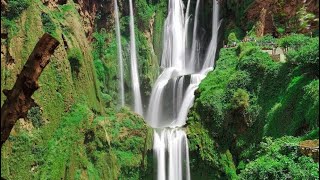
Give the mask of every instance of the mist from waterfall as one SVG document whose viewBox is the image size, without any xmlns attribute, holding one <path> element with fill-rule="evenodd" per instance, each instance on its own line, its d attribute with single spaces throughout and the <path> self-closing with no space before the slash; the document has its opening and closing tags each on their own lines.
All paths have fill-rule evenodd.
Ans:
<svg viewBox="0 0 320 180">
<path fill-rule="evenodd" d="M 154 144 L 153 148 L 157 166 L 156 173 L 157 180 L 190 180 L 190 175 L 189 158 L 188 141 L 187 136 L 183 127 L 186 123 L 187 115 L 190 108 L 193 104 L 194 98 L 194 92 L 207 73 L 213 69 L 214 61 L 217 47 L 218 31 L 220 26 L 219 15 L 219 6 L 217 1 L 213 0 L 212 38 L 204 56 L 201 53 L 200 48 L 202 43 L 198 36 L 199 28 L 198 19 L 200 8 L 200 0 L 197 0 L 193 21 L 190 20 L 190 0 L 188 2 L 185 14 L 184 13 L 185 7 L 182 0 L 169 0 L 168 7 L 168 15 L 165 22 L 164 29 L 164 37 L 163 52 L 161 62 L 162 72 L 155 83 L 151 95 L 147 113 L 145 118 L 148 124 L 154 128 Z M 193 30 L 192 37 L 188 37 L 189 25 L 193 22 Z M 193 41 L 189 44 L 189 39 Z"/>
<path fill-rule="evenodd" d="M 119 80 L 120 94 L 120 102 L 122 108 L 125 104 L 124 86 L 124 80 L 123 63 L 122 49 L 121 40 L 120 28 L 119 17 L 119 12 L 118 7 L 117 0 L 114 0 L 115 19 L 116 30 L 117 46 L 118 53 L 119 71 L 119 76 L 120 82 Z"/>
<path fill-rule="evenodd" d="M 137 57 L 136 50 L 135 37 L 134 22 L 133 7 L 132 0 L 129 0 L 130 8 L 130 48 L 131 72 L 132 86 L 134 101 L 134 111 L 139 114 L 142 115 L 143 115 L 142 101 L 141 99 L 140 84 L 138 71 L 137 62 Z"/>
</svg>

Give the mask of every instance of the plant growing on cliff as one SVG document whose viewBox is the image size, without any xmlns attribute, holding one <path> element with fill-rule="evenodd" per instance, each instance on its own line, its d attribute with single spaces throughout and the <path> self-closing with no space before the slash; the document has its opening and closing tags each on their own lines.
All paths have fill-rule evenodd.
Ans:
<svg viewBox="0 0 320 180">
<path fill-rule="evenodd" d="M 314 14 L 307 12 L 307 7 L 306 9 L 305 5 L 297 12 L 298 20 L 299 18 L 300 27 L 299 27 L 301 32 L 302 31 L 303 31 L 310 28 L 312 21 L 317 22 L 315 21 L 319 21 L 319 19 L 316 19 L 316 16 Z"/>
<path fill-rule="evenodd" d="M 319 78 L 319 39 L 317 38 L 308 38 L 308 41 L 304 42 L 299 41 L 301 40 L 295 39 L 298 42 L 295 44 L 302 43 L 298 45 L 295 45 L 295 47 L 301 47 L 301 48 L 294 50 L 288 52 L 287 55 L 288 62 L 292 64 L 298 65 L 302 67 L 306 73 L 310 74 L 315 75 Z"/>
<path fill-rule="evenodd" d="M 69 49 L 67 53 L 68 53 L 68 58 L 70 65 L 72 73 L 75 73 L 75 75 L 78 75 L 79 71 L 80 73 L 80 68 L 82 64 L 83 59 L 83 55 L 81 50 L 78 48 L 73 48 Z"/>
<path fill-rule="evenodd" d="M 242 111 L 246 110 L 249 106 L 249 95 L 247 91 L 243 89 L 237 89 L 237 90 L 233 95 L 232 99 L 231 100 L 231 108 L 235 110 L 239 110 Z"/>
<path fill-rule="evenodd" d="M 141 27 L 138 29 L 147 29 L 149 26 L 149 22 L 154 13 L 154 9 L 152 8 L 155 6 L 149 6 L 147 2 L 147 0 L 137 0 L 135 3 L 137 7 L 135 8 L 139 9 L 143 9 L 143 11 L 139 11 L 137 12 L 138 14 L 139 26 L 137 27 Z"/>
<path fill-rule="evenodd" d="M 228 39 L 228 44 L 231 45 L 233 43 L 238 43 L 239 41 L 235 33 L 233 32 L 229 34 Z"/>
<path fill-rule="evenodd" d="M 30 6 L 31 2 L 30 0 L 8 0 L 7 3 L 7 11 L 2 11 L 2 7 L 1 10 L 1 16 L 4 16 L 11 20 L 16 18 L 19 17 L 22 12 Z"/>
<path fill-rule="evenodd" d="M 56 28 L 57 30 L 56 26 L 49 15 L 45 13 L 41 13 L 41 18 L 44 30 L 46 32 L 56 37 L 57 37 Z"/>
<path fill-rule="evenodd" d="M 283 137 L 275 140 L 270 138 L 266 138 L 260 145 L 260 149 L 255 160 L 246 165 L 245 169 L 241 171 L 240 175 L 240 179 L 250 180 L 261 179 L 272 179 L 276 180 L 285 179 L 319 179 L 318 169 L 318 165 L 311 158 L 307 157 L 299 157 L 296 147 L 299 140 L 298 138 L 290 137 Z"/>
<path fill-rule="evenodd" d="M 29 111 L 28 112 L 27 117 L 30 121 L 31 120 L 32 123 L 34 127 L 38 128 L 44 124 L 44 122 L 42 118 L 42 114 L 40 108 L 36 106 L 37 107 L 31 107 Z"/>
</svg>

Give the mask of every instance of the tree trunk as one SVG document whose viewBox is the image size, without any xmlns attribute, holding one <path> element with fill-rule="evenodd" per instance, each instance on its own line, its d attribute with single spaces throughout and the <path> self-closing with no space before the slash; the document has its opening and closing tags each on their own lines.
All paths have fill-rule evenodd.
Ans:
<svg viewBox="0 0 320 180">
<path fill-rule="evenodd" d="M 3 90 L 3 92 L 7 98 L 1 108 L 1 149 L 3 144 L 7 140 L 14 125 L 19 118 L 24 118 L 30 108 L 34 105 L 34 101 L 31 97 L 35 91 L 39 88 L 38 79 L 46 65 L 49 63 L 51 55 L 52 55 L 59 44 L 57 40 L 50 35 L 46 33 L 41 38 L 36 45 L 33 51 L 29 57 L 20 74 L 17 75 L 17 79 L 14 87 L 10 90 Z"/>
</svg>

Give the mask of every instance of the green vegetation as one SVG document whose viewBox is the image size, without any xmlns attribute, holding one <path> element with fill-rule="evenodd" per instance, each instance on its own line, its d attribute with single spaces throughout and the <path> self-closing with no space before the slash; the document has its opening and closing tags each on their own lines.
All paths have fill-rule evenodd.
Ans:
<svg viewBox="0 0 320 180">
<path fill-rule="evenodd" d="M 150 6 L 147 1 L 148 0 L 137 0 L 139 1 L 135 1 L 135 3 L 136 9 L 140 9 L 144 11 L 137 11 L 137 16 L 138 24 L 140 24 L 139 29 L 145 29 L 149 28 L 149 22 L 152 17 L 154 14 L 154 6 Z"/>
<path fill-rule="evenodd" d="M 319 128 L 319 82 L 318 75 L 319 67 L 318 48 L 319 40 L 301 35 L 292 35 L 279 40 L 280 44 L 287 41 L 291 48 L 286 55 L 289 60 L 285 63 L 274 62 L 268 54 L 261 51 L 262 46 L 258 46 L 259 42 L 278 42 L 271 37 L 265 37 L 256 43 L 241 43 L 238 47 L 221 50 L 215 70 L 208 74 L 199 87 L 194 105 L 189 114 L 190 144 L 195 147 L 202 147 L 202 143 L 209 140 L 213 142 L 216 148 L 213 152 L 220 154 L 230 150 L 237 169 L 237 173 L 241 172 L 239 178 L 244 179 L 256 178 L 261 179 L 267 178 L 276 179 L 282 179 L 286 177 L 299 177 L 303 179 L 311 179 L 318 175 L 314 172 L 309 173 L 303 164 L 307 162 L 307 166 L 316 171 L 318 167 L 311 159 L 298 154 L 290 155 L 277 155 L 265 153 L 256 154 L 260 148 L 259 144 L 266 137 L 280 138 L 284 136 L 297 136 L 314 139 Z M 207 140 L 200 141 L 193 138 L 193 129 L 200 128 L 204 130 L 197 130 L 196 133 L 207 132 Z M 220 158 L 215 158 L 216 164 L 212 164 L 206 167 L 218 174 L 222 172 L 216 168 Z M 284 146 L 286 142 L 280 139 L 274 139 L 278 146 Z M 298 37 L 309 40 L 303 43 Z M 268 144 L 267 148 L 273 148 L 273 144 Z M 210 154 L 204 159 L 212 159 Z M 197 162 L 200 158 L 193 157 Z M 295 142 L 300 141 L 297 137 Z M 190 150 L 198 151 L 196 148 Z"/>
<path fill-rule="evenodd" d="M 27 117 L 30 121 L 31 120 L 32 123 L 34 127 L 38 128 L 44 124 L 44 122 L 42 118 L 42 114 L 40 108 L 38 107 L 31 107 L 29 111 L 28 112 Z"/>
<path fill-rule="evenodd" d="M 157 56 L 157 61 L 159 62 L 161 58 L 162 52 L 162 48 L 163 32 L 164 24 L 167 12 L 167 2 L 163 0 L 162 0 L 159 2 L 160 3 L 156 5 L 155 10 L 156 13 L 154 19 L 154 23 L 153 32 L 154 30 L 153 38 L 153 42 L 152 42 L 156 56 Z"/>
<path fill-rule="evenodd" d="M 243 22 L 245 22 L 245 14 L 248 8 L 254 1 L 255 0 L 245 0 L 240 2 L 236 0 L 229 0 L 227 1 L 226 2 L 226 8 L 224 13 L 228 13 L 233 12 L 231 13 L 235 16 L 232 18 L 235 18 L 235 22 L 237 22 L 237 25 L 247 24 Z"/>
<path fill-rule="evenodd" d="M 23 11 L 27 9 L 30 5 L 32 1 L 28 0 L 8 0 L 7 3 L 8 8 L 7 11 L 8 13 L 2 11 L 1 14 L 5 16 L 6 17 L 11 20 L 16 18 L 20 16 Z"/>
<path fill-rule="evenodd" d="M 42 23 L 44 28 L 44 31 L 56 37 L 57 36 L 56 33 L 56 27 L 55 25 L 52 21 L 51 17 L 47 14 L 46 13 L 42 13 L 41 16 Z"/>
<path fill-rule="evenodd" d="M 83 55 L 80 49 L 76 48 L 72 48 L 74 49 L 69 49 L 67 53 L 68 54 L 68 58 L 70 65 L 72 73 L 75 73 L 77 75 L 79 74 L 83 59 Z"/>
<path fill-rule="evenodd" d="M 99 81 L 99 87 L 103 97 L 109 96 L 115 101 L 109 104 L 107 99 L 103 102 L 108 104 L 113 105 L 117 104 L 119 96 L 117 89 L 118 89 L 118 81 L 116 81 L 118 78 L 118 65 L 117 52 L 116 37 L 110 33 L 107 33 L 105 29 L 101 29 L 100 32 L 95 32 L 93 35 L 94 39 L 93 46 L 94 48 L 92 52 L 94 65 L 96 69 L 97 77 Z M 106 44 L 107 38 L 112 42 Z"/>
<path fill-rule="evenodd" d="M 278 180 L 286 178 L 291 179 L 318 179 L 319 177 L 318 170 L 320 166 L 311 159 L 312 158 L 306 157 L 299 157 L 298 153 L 298 147 L 297 147 L 299 140 L 298 138 L 290 137 L 284 137 L 274 140 L 271 138 L 266 138 L 260 145 L 260 149 L 255 160 L 249 163 L 244 170 L 241 171 L 240 178 L 241 179 L 251 180 L 256 179 L 273 179 Z"/>
<path fill-rule="evenodd" d="M 30 5 L 32 1 L 26 0 L 8 0 L 7 3 L 7 8 L 2 10 L 1 11 L 1 25 L 3 25 L 5 29 L 7 29 L 9 33 L 9 39 L 12 36 L 16 35 L 18 30 L 19 30 L 16 24 L 16 20 L 20 17 L 23 11 L 27 10 Z"/>
</svg>

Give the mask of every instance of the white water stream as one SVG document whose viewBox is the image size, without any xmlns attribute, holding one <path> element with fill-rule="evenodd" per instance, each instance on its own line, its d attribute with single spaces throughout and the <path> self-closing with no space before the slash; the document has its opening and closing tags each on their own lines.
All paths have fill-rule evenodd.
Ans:
<svg viewBox="0 0 320 180">
<path fill-rule="evenodd" d="M 119 20 L 119 16 L 118 9 L 117 0 L 114 0 L 115 18 L 116 29 L 117 45 L 118 54 L 119 70 L 119 76 L 120 80 L 119 84 L 120 90 L 120 100 L 121 106 L 122 108 L 125 104 L 124 86 L 124 82 L 123 63 L 122 49 L 121 42 L 120 25 Z"/>
<path fill-rule="evenodd" d="M 129 0 L 130 8 L 130 47 L 131 71 L 132 86 L 133 90 L 134 102 L 134 111 L 139 114 L 142 115 L 143 115 L 142 101 L 141 99 L 140 84 L 138 71 L 137 62 L 136 48 L 135 39 L 134 21 L 133 8 L 132 0 Z"/>
</svg>

